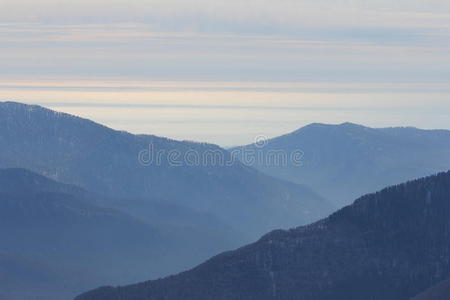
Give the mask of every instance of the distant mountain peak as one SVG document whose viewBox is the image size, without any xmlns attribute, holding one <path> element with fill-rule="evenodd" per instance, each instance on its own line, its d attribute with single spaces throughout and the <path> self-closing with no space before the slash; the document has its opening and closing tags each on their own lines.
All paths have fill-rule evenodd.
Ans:
<svg viewBox="0 0 450 300">
<path fill-rule="evenodd" d="M 61 113 L 44 107 L 36 104 L 30 104 L 12 101 L 7 101 L 1 102 L 0 100 L 0 108 L 9 109 L 19 109 L 28 111 L 32 111 L 39 110 L 51 112 L 57 114 L 61 114 Z"/>
<path fill-rule="evenodd" d="M 312 123 L 300 128 L 293 132 L 294 133 L 299 133 L 306 130 L 329 129 L 338 128 L 348 129 L 355 128 L 362 129 L 366 128 L 370 128 L 363 125 L 358 124 L 350 122 L 345 122 L 343 123 L 338 124 L 318 123 Z"/>
<path fill-rule="evenodd" d="M 76 122 L 88 126 L 94 127 L 100 129 L 105 129 L 111 132 L 114 132 L 118 134 L 138 137 L 143 139 L 152 138 L 157 138 L 168 142 L 181 143 L 203 146 L 213 148 L 219 148 L 220 146 L 210 143 L 186 140 L 178 140 L 171 138 L 158 136 L 150 133 L 138 134 L 134 134 L 125 130 L 120 130 L 112 128 L 83 117 L 51 109 L 35 104 L 29 104 L 11 101 L 0 101 L 0 117 L 2 114 L 2 110 L 7 116 L 9 112 L 16 114 L 30 115 L 33 114 L 36 116 L 40 114 L 44 117 L 48 117 L 69 122 Z"/>
<path fill-rule="evenodd" d="M 355 123 L 349 122 L 343 122 L 345 123 L 341 123 L 337 126 L 349 128 L 368 128 L 370 127 L 366 127 L 366 126 Z"/>
<path fill-rule="evenodd" d="M 77 116 L 47 108 L 36 104 L 30 104 L 18 102 L 10 101 L 0 102 L 0 109 L 5 113 L 11 112 L 18 113 L 42 114 L 47 116 L 51 116 L 71 120 L 75 120 L 79 122 L 84 122 L 97 125 L 105 128 L 109 128 L 108 127 L 87 119 Z"/>
<path fill-rule="evenodd" d="M 251 165 L 268 174 L 297 183 L 310 186 L 339 206 L 347 204 L 354 199 L 369 192 L 373 192 L 384 187 L 439 172 L 450 168 L 450 130 L 425 130 L 412 127 L 397 127 L 373 128 L 349 122 L 338 124 L 312 123 L 293 132 L 267 140 L 266 147 L 257 149 L 267 156 L 274 152 L 283 152 L 289 155 L 302 151 L 301 166 L 290 164 L 282 164 L 276 165 L 262 161 L 256 162 Z M 245 149 L 254 149 L 255 144 L 240 147 Z"/>
</svg>

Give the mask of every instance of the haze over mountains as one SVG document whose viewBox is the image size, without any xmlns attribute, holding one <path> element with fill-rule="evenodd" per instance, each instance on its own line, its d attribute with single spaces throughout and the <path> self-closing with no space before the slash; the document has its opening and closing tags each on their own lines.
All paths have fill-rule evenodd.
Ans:
<svg viewBox="0 0 450 300">
<path fill-rule="evenodd" d="M 425 130 L 409 127 L 385 128 L 370 128 L 350 123 L 344 123 L 339 125 L 313 124 L 304 127 L 292 133 L 268 140 L 264 145 L 250 145 L 231 149 L 241 158 L 244 151 L 252 151 L 263 153 L 263 157 L 270 158 L 269 152 L 284 151 L 288 156 L 294 151 L 301 151 L 303 155 L 301 161 L 301 165 L 295 165 L 290 161 L 275 164 L 273 155 L 271 161 L 263 160 L 249 161 L 249 164 L 270 175 L 294 182 L 310 186 L 331 201 L 338 207 L 348 204 L 354 199 L 367 193 L 376 191 L 384 187 L 395 184 L 444 171 L 450 169 L 450 130 Z"/>
<path fill-rule="evenodd" d="M 316 220 L 332 210 L 333 206 L 309 188 L 270 177 L 237 162 L 229 166 L 224 163 L 231 161 L 229 152 L 215 145 L 176 141 L 149 135 L 135 135 L 113 130 L 88 120 L 49 110 L 41 107 L 10 102 L 0 103 L 0 167 L 7 168 L 14 167 L 25 168 L 59 181 L 76 185 L 98 194 L 120 198 L 161 201 L 187 207 L 202 212 L 212 214 L 252 239 L 273 228 L 286 228 Z M 201 159 L 199 164 L 188 165 L 183 159 L 188 152 L 195 152 Z M 170 161 L 173 150 L 179 157 L 179 166 Z M 160 160 L 152 156 L 139 160 L 140 154 L 148 157 L 149 152 L 155 156 L 161 153 Z M 125 207 L 137 211 L 129 200 Z M 142 206 L 142 200 L 135 205 Z M 153 157 L 154 161 L 147 165 Z"/>
<path fill-rule="evenodd" d="M 16 300 L 44 299 L 49 300 L 70 299 L 84 290 L 108 283 L 123 284 L 170 274 L 190 267 L 225 249 L 237 247 L 243 242 L 235 232 L 211 217 L 174 207 L 167 210 L 158 209 L 160 204 L 146 206 L 155 216 L 145 222 L 118 210 L 99 207 L 96 203 L 107 202 L 105 197 L 101 197 L 71 185 L 61 184 L 42 176 L 23 169 L 0 169 L 0 279 L 0 293 L 1 299 Z M 179 215 L 190 218 L 187 226 Z"/>
<path fill-rule="evenodd" d="M 121 285 L 152 279 L 186 270 L 220 252 L 237 248 L 275 229 L 286 229 L 315 222 L 363 194 L 390 185 L 450 168 L 450 131 L 409 128 L 374 129 L 348 123 L 337 125 L 312 124 L 290 134 L 269 140 L 263 147 L 252 145 L 226 150 L 216 145 L 173 140 L 150 135 L 136 135 L 111 129 L 91 121 L 37 106 L 11 102 L 0 102 L 0 236 L 3 242 L 0 246 L 0 298 L 11 300 L 66 300 L 83 291 L 102 285 Z M 367 289 L 377 299 L 407 299 L 436 284 L 430 293 L 443 292 L 445 285 L 437 283 L 449 277 L 446 260 L 450 256 L 444 245 L 449 232 L 445 221 L 448 177 L 447 173 L 387 189 L 379 193 L 362 197 L 354 204 L 317 223 L 287 231 L 275 231 L 255 243 L 233 252 L 227 252 L 188 272 L 162 280 L 117 289 L 107 288 L 87 294 L 79 299 L 109 300 L 170 299 L 247 300 L 331 299 L 360 300 Z M 249 164 L 242 156 L 234 157 L 236 150 L 242 153 L 250 150 L 268 160 L 273 153 L 281 153 L 289 159 L 285 162 L 263 161 Z M 294 165 L 289 157 L 300 149 L 302 156 L 300 165 Z M 416 245 L 416 239 L 433 246 Z M 416 249 L 407 250 L 405 244 L 413 245 Z"/>
<path fill-rule="evenodd" d="M 0 0 L 0 300 L 450 300 L 450 0 L 281 0 Z"/>
<path fill-rule="evenodd" d="M 120 288 L 105 287 L 81 295 L 75 300 L 196 300 L 200 299 L 217 300 L 241 299 L 246 300 L 334 300 L 338 299 L 355 300 L 367 299 L 380 300 L 406 300 L 450 276 L 450 200 L 450 171 L 385 189 L 380 192 L 364 196 L 351 205 L 340 210 L 327 218 L 312 224 L 287 231 L 281 230 L 270 233 L 255 243 L 237 250 L 219 255 L 190 271 L 156 281 L 151 281 Z"/>
</svg>

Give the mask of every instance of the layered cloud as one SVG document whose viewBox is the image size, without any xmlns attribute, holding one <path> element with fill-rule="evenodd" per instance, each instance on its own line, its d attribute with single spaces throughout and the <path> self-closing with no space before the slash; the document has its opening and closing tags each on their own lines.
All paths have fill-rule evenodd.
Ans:
<svg viewBox="0 0 450 300">
<path fill-rule="evenodd" d="M 0 8 L 0 100 L 13 100 L 44 104 L 101 121 L 117 128 L 230 144 L 251 141 L 250 137 L 256 133 L 280 134 L 312 121 L 333 122 L 353 121 L 375 126 L 408 124 L 423 127 L 448 127 L 450 67 L 450 2 L 435 0 L 313 0 L 246 1 L 184 0 L 145 1 L 141 0 L 1 0 Z M 229 134 L 232 125 L 232 132 L 242 132 L 241 138 Z M 123 115 L 126 107 L 132 116 Z M 241 130 L 244 123 L 248 124 L 246 131 Z"/>
<path fill-rule="evenodd" d="M 2 74 L 9 76 L 28 72 L 35 75 L 112 76 L 133 76 L 156 79 L 244 80 L 279 81 L 293 80 L 328 81 L 364 79 L 370 81 L 389 80 L 412 81 L 448 79 L 450 71 L 449 63 L 450 35 L 450 1 L 386 0 L 285 0 L 275 1 L 264 0 L 230 1 L 206 0 L 145 0 L 39 0 L 2 0 L 0 4 L 0 51 L 4 58 Z"/>
<path fill-rule="evenodd" d="M 154 22 L 172 28 L 186 27 L 191 29 L 197 27 L 210 31 L 234 28 L 237 31 L 246 30 L 244 24 L 255 27 L 259 25 L 288 27 L 293 26 L 306 25 L 329 27 L 333 25 L 344 26 L 370 26 L 374 27 L 397 26 L 428 26 L 448 24 L 448 15 L 450 11 L 450 4 L 444 0 L 431 0 L 427 1 L 411 0 L 306 0 L 281 0 L 276 2 L 269 0 L 248 0 L 244 1 L 232 0 L 225 1 L 215 0 L 110 0 L 79 0 L 75 1 L 63 0 L 3 0 L 0 5 L 0 16 L 3 20 L 13 22 L 58 22 L 93 23 L 137 22 L 150 23 Z M 211 25 L 206 28 L 201 28 L 206 25 Z"/>
</svg>

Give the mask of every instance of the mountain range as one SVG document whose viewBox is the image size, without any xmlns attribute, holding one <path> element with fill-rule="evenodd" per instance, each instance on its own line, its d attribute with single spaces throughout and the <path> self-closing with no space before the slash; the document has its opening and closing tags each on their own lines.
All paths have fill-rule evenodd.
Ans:
<svg viewBox="0 0 450 300">
<path fill-rule="evenodd" d="M 146 203 L 148 214 L 153 213 L 155 217 L 144 221 L 114 208 L 99 207 L 98 203 L 109 203 L 106 198 L 89 192 L 75 186 L 60 183 L 24 169 L 0 169 L 0 280 L 0 299 L 17 300 L 43 299 L 50 300 L 70 299 L 84 290 L 108 283 L 124 284 L 177 272 L 188 268 L 226 249 L 232 249 L 242 244 L 243 240 L 234 231 L 211 216 L 198 213 L 179 207 L 166 207 L 161 204 Z"/>
<path fill-rule="evenodd" d="M 104 287 L 81 295 L 75 300 L 196 300 L 200 299 L 217 300 L 334 300 L 338 299 L 355 300 L 367 299 L 374 300 L 407 300 L 450 277 L 450 171 L 436 175 L 387 188 L 379 192 L 363 196 L 350 205 L 315 223 L 289 230 L 277 230 L 266 235 L 257 242 L 234 251 L 226 252 L 213 258 L 189 271 L 162 279 L 118 288 Z"/>
<path fill-rule="evenodd" d="M 423 130 L 409 127 L 376 129 L 348 123 L 338 125 L 312 124 L 286 135 L 246 146 L 225 149 L 212 144 L 173 140 L 152 135 L 137 135 L 115 130 L 85 119 L 36 106 L 12 102 L 0 102 L 0 277 L 0 299 L 17 300 L 66 300 L 81 292 L 102 285 L 125 285 L 151 279 L 147 282 L 118 288 L 106 287 L 85 294 L 76 299 L 140 300 L 203 299 L 213 300 L 368 299 L 441 299 L 448 291 L 448 223 L 444 220 L 448 210 L 448 172 L 374 192 L 384 187 L 450 169 L 450 130 Z M 257 241 L 237 250 L 223 253 L 189 271 L 163 279 L 153 280 L 186 270 L 219 253 L 256 241 L 262 234 L 275 230 Z M 368 192 L 353 204 L 338 211 L 327 218 L 319 220 Z M 254 160 L 247 161 L 247 153 L 252 153 Z"/>
<path fill-rule="evenodd" d="M 247 160 L 246 165 L 253 166 L 269 175 L 293 182 L 310 186 L 330 201 L 337 207 L 342 207 L 348 204 L 354 199 L 368 193 L 374 192 L 387 186 L 430 175 L 450 169 L 450 130 L 424 130 L 411 127 L 372 128 L 350 123 L 335 125 L 314 123 L 304 127 L 292 133 L 250 145 L 230 149 L 240 160 L 245 160 L 244 153 L 259 153 L 264 159 Z M 301 155 L 298 162 L 291 159 L 292 154 Z"/>
<path fill-rule="evenodd" d="M 246 236 L 248 241 L 255 239 L 265 232 L 277 228 L 287 228 L 317 220 L 333 210 L 333 206 L 310 188 L 266 175 L 237 161 L 233 163 L 229 152 L 215 145 L 172 140 L 150 135 L 134 135 L 126 132 L 114 130 L 85 119 L 49 110 L 39 106 L 4 101 L 0 105 L 0 168 L 24 168 L 61 182 L 75 185 L 97 194 L 118 199 L 128 199 L 120 205 L 131 213 L 138 211 L 142 214 L 146 201 L 177 205 L 212 215 Z M 135 204 L 132 199 L 138 199 Z"/>
</svg>

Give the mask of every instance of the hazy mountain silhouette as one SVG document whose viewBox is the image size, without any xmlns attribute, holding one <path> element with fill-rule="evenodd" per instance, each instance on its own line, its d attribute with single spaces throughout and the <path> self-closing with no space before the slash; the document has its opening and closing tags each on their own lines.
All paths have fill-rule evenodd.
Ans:
<svg viewBox="0 0 450 300">
<path fill-rule="evenodd" d="M 109 203 L 105 197 L 101 197 L 74 186 L 60 183 L 23 169 L 0 169 L 0 299 L 17 300 L 45 299 L 50 300 L 70 299 L 83 290 L 114 281 L 118 285 L 146 279 L 150 276 L 154 278 L 187 269 L 221 251 L 236 247 L 242 243 L 243 238 L 211 216 L 195 212 L 191 210 L 172 206 L 168 208 L 158 203 L 146 203 L 147 215 L 153 213 L 155 217 L 142 221 L 118 210 L 96 206 L 92 203 Z"/>
<path fill-rule="evenodd" d="M 0 168 L 16 167 L 25 168 L 59 181 L 76 185 L 99 194 L 120 198 L 148 200 L 157 199 L 163 203 L 172 203 L 206 213 L 210 213 L 252 238 L 274 228 L 285 228 L 315 220 L 332 210 L 332 206 L 309 188 L 270 177 L 237 162 L 229 166 L 221 162 L 231 161 L 229 152 L 215 145 L 178 141 L 147 135 L 135 135 L 113 130 L 88 120 L 49 110 L 41 107 L 10 102 L 0 103 Z M 182 159 L 188 153 L 197 153 L 203 163 L 189 165 L 185 162 L 181 167 L 168 162 L 172 152 L 176 151 Z M 154 158 L 152 165 L 149 153 L 162 153 L 160 159 Z M 132 204 L 126 203 L 131 212 L 138 210 Z M 136 207 L 142 207 L 142 202 Z"/>
<path fill-rule="evenodd" d="M 423 130 L 411 127 L 383 128 L 376 129 L 350 123 L 345 123 L 338 125 L 312 124 L 304 127 L 292 133 L 268 140 L 266 144 L 261 148 L 255 145 L 233 148 L 241 159 L 243 151 L 256 151 L 265 153 L 265 157 L 271 157 L 272 160 L 256 160 L 249 163 L 268 174 L 297 183 L 309 185 L 315 190 L 340 207 L 349 204 L 350 200 L 385 187 L 391 185 L 441 172 L 450 169 L 450 130 Z M 266 153 L 280 150 L 284 151 L 289 154 L 299 149 L 302 154 L 301 165 L 293 164 L 290 160 L 285 164 L 272 165 L 276 155 L 270 156 Z"/>
<path fill-rule="evenodd" d="M 287 231 L 281 230 L 270 233 L 255 243 L 237 250 L 219 255 L 190 271 L 160 280 L 147 282 L 119 288 L 105 287 L 81 295 L 75 300 L 197 300 L 201 299 L 216 300 L 359 300 L 363 299 L 382 300 L 406 300 L 450 276 L 450 172 L 387 188 L 379 192 L 364 196 L 327 218 L 312 224 Z"/>
<path fill-rule="evenodd" d="M 11 300 L 49 299 L 53 300 L 66 299 L 72 299 L 75 292 L 90 285 L 87 282 L 92 279 L 85 274 L 73 269 L 67 269 L 63 266 L 59 267 L 48 262 L 17 256 L 13 254 L 0 254 L 0 299 Z"/>
</svg>

